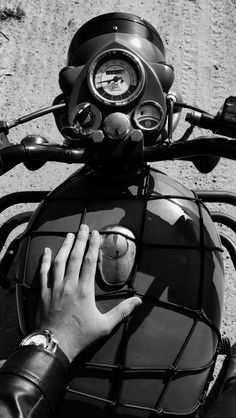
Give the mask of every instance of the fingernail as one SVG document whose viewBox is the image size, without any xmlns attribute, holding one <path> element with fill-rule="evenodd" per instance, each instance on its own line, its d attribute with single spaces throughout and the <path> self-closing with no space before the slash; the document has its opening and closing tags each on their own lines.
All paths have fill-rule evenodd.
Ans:
<svg viewBox="0 0 236 418">
<path fill-rule="evenodd" d="M 97 230 L 93 230 L 91 234 L 91 238 L 97 238 L 99 236 L 99 232 Z"/>
<path fill-rule="evenodd" d="M 74 234 L 72 233 L 67 233 L 66 238 L 67 239 L 69 240 L 73 238 L 71 237 L 74 237 Z"/>
<path fill-rule="evenodd" d="M 88 225 L 84 224 L 81 224 L 80 226 L 80 230 L 84 230 L 84 231 L 88 229 Z"/>
<path fill-rule="evenodd" d="M 47 247 L 45 247 L 44 250 L 44 255 L 48 255 L 50 253 L 50 249 Z"/>
<path fill-rule="evenodd" d="M 134 302 L 135 300 L 135 304 L 139 305 L 143 303 L 142 302 L 141 297 L 140 299 L 137 295 L 137 297 L 135 297 Z"/>
</svg>

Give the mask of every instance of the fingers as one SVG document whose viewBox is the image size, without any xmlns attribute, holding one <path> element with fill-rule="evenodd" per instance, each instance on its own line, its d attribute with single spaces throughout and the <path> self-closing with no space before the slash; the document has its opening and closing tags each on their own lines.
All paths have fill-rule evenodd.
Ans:
<svg viewBox="0 0 236 418">
<path fill-rule="evenodd" d="M 44 252 L 42 259 L 40 270 L 41 287 L 41 291 L 42 295 L 45 295 L 48 291 L 48 273 L 50 269 L 51 265 L 51 252 L 50 248 L 46 248 L 45 247 Z"/>
<path fill-rule="evenodd" d="M 111 332 L 114 327 L 118 324 L 125 318 L 129 316 L 135 308 L 136 307 L 142 303 L 142 301 L 139 297 L 135 296 L 122 301 L 121 303 L 105 314 L 107 322 L 107 332 Z"/>
<path fill-rule="evenodd" d="M 87 242 L 89 235 L 89 228 L 87 225 L 83 224 L 80 227 L 79 231 L 69 258 L 68 264 L 66 272 L 66 278 L 65 276 L 66 281 L 70 281 L 72 285 L 73 284 L 78 284 L 78 281 L 81 267 L 83 260 L 84 255 L 86 248 Z"/>
<path fill-rule="evenodd" d="M 61 289 L 61 287 L 63 283 L 65 274 L 66 264 L 72 248 L 75 236 L 71 233 L 68 233 L 63 243 L 54 260 L 53 265 L 53 289 L 57 290 Z"/>
<path fill-rule="evenodd" d="M 84 258 L 83 263 L 82 269 L 80 277 L 80 282 L 81 286 L 85 285 L 90 291 L 93 285 L 92 289 L 94 289 L 94 281 L 96 270 L 99 250 L 100 244 L 100 236 L 98 232 L 99 231 L 93 230 L 91 234 L 88 251 L 87 252 Z"/>
<path fill-rule="evenodd" d="M 82 224 L 80 228 L 76 239 L 74 243 L 74 234 L 68 233 L 53 262 L 53 290 L 61 290 L 65 280 L 71 284 L 78 285 L 78 281 L 82 264 L 83 262 L 83 273 L 81 273 L 82 278 L 86 279 L 90 278 L 93 282 L 95 273 L 99 247 L 100 243 L 100 237 L 97 231 L 92 232 L 88 250 L 86 256 L 84 257 L 85 252 L 89 235 L 89 229 L 87 225 Z M 47 286 L 48 274 L 51 264 L 51 253 L 50 249 L 45 249 L 45 251 L 41 266 L 41 274 L 42 288 L 45 290 Z"/>
</svg>

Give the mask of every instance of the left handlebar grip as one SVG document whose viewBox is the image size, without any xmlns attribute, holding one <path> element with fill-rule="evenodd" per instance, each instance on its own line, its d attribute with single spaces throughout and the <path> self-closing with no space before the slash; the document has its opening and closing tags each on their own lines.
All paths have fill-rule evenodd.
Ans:
<svg viewBox="0 0 236 418">
<path fill-rule="evenodd" d="M 63 146 L 57 145 L 51 145 L 47 144 L 41 145 L 36 144 L 34 145 L 18 144 L 20 145 L 12 145 L 8 147 L 3 148 L 0 152 L 0 175 L 2 175 L 21 163 L 27 162 L 35 160 L 40 160 L 45 162 L 50 161 L 68 163 L 68 164 L 75 163 L 84 163 L 86 160 L 86 154 L 84 149 L 68 149 Z"/>
<path fill-rule="evenodd" d="M 20 163 L 24 161 L 25 150 L 23 145 L 11 145 L 0 150 L 0 175 L 2 175 L 10 170 Z"/>
</svg>

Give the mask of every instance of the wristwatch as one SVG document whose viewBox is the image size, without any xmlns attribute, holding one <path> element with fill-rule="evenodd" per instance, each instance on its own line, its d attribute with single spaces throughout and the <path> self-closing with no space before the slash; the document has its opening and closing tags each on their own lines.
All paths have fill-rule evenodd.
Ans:
<svg viewBox="0 0 236 418">
<path fill-rule="evenodd" d="M 35 345 L 43 348 L 53 353 L 55 353 L 58 345 L 58 343 L 51 331 L 47 330 L 40 330 L 34 332 L 27 336 L 21 341 L 20 346 L 31 345 Z"/>
<path fill-rule="evenodd" d="M 34 345 L 42 348 L 48 351 L 49 352 L 54 353 L 61 361 L 66 369 L 68 368 L 69 362 L 68 358 L 65 353 L 61 350 L 58 344 L 58 342 L 52 333 L 52 332 L 46 329 L 47 330 L 39 330 L 32 333 L 26 336 L 21 342 L 19 346 L 23 346 Z"/>
</svg>

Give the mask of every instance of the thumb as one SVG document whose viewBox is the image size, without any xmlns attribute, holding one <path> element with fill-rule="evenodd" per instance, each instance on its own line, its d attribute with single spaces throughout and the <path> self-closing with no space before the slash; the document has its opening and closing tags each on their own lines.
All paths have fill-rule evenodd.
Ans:
<svg viewBox="0 0 236 418">
<path fill-rule="evenodd" d="M 129 316 L 136 306 L 141 305 L 142 301 L 139 297 L 135 296 L 122 301 L 115 307 L 105 314 L 107 323 L 107 331 L 109 332 L 118 324 L 124 319 Z"/>
</svg>

